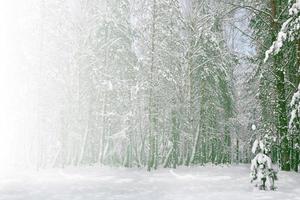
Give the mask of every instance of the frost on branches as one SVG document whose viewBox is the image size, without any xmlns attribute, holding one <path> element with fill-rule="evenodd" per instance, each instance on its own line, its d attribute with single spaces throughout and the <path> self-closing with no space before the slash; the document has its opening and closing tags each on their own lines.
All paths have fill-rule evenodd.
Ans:
<svg viewBox="0 0 300 200">
<path fill-rule="evenodd" d="M 300 108 L 300 85 L 299 83 L 298 90 L 294 95 L 293 94 L 292 100 L 290 104 L 291 108 L 292 108 L 290 121 L 289 122 L 289 128 L 291 129 L 295 123 L 296 119 L 299 118 Z"/>
<path fill-rule="evenodd" d="M 268 60 L 270 55 L 274 54 L 276 55 L 281 49 L 283 45 L 283 44 L 286 40 L 290 41 L 294 41 L 295 39 L 299 37 L 300 21 L 299 10 L 300 12 L 300 0 L 295 0 L 297 1 L 293 4 L 292 4 L 289 10 L 289 15 L 290 17 L 283 23 L 280 31 L 277 36 L 277 38 L 273 43 L 271 47 L 265 52 L 265 56 L 264 63 Z"/>
</svg>

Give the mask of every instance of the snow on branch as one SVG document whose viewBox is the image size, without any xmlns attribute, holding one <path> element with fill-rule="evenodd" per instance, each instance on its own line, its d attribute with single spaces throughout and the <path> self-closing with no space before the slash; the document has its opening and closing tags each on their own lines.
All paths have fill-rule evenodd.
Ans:
<svg viewBox="0 0 300 200">
<path fill-rule="evenodd" d="M 289 122 L 289 128 L 291 129 L 294 122 L 297 117 L 299 117 L 300 109 L 300 85 L 299 83 L 298 90 L 294 95 L 293 94 L 292 100 L 290 104 L 291 108 L 292 108 L 290 121 Z"/>
<path fill-rule="evenodd" d="M 277 36 L 277 38 L 273 43 L 269 49 L 265 52 L 265 57 L 264 62 L 266 62 L 269 58 L 269 56 L 273 54 L 276 55 L 281 49 L 283 46 L 283 44 L 287 39 L 291 41 L 295 40 L 294 35 L 296 35 L 300 28 L 300 16 L 298 16 L 300 9 L 300 0 L 296 0 L 296 1 L 291 7 L 289 10 L 289 12 L 290 18 L 289 18 L 283 23 L 281 28 Z"/>
</svg>

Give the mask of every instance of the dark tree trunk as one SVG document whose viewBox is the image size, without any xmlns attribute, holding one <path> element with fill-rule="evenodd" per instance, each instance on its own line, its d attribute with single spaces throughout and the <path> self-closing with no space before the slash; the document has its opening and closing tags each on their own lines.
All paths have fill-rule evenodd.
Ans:
<svg viewBox="0 0 300 200">
<path fill-rule="evenodd" d="M 289 171 L 290 169 L 290 153 L 289 142 L 287 136 L 288 130 L 287 107 L 286 99 L 285 82 L 285 75 L 284 70 L 281 64 L 282 58 L 282 53 L 278 53 L 278 54 L 274 56 L 274 62 L 273 67 L 274 67 L 276 87 L 277 99 L 276 103 L 277 117 L 277 133 L 280 138 L 280 158 L 281 166 L 282 170 Z M 278 31 L 278 25 L 275 20 L 277 16 L 277 12 L 280 12 L 279 7 L 276 0 L 271 0 L 272 29 L 272 36 L 273 42 L 276 38 L 276 35 Z"/>
</svg>

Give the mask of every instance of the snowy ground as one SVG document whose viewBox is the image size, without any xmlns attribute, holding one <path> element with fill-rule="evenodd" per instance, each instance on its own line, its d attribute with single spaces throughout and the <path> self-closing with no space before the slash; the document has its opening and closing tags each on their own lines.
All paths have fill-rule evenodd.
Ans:
<svg viewBox="0 0 300 200">
<path fill-rule="evenodd" d="M 198 167 L 188 168 L 182 167 L 175 170 L 165 169 L 161 169 L 149 173 L 145 169 L 103 168 L 76 168 L 44 170 L 39 172 L 6 174 L 0 175 L 0 200 L 208 200 L 236 200 L 260 199 L 265 200 L 300 200 L 300 174 L 292 172 L 279 172 L 278 191 L 256 191 L 249 183 L 249 166 L 215 167 L 209 166 L 207 167 Z"/>
</svg>

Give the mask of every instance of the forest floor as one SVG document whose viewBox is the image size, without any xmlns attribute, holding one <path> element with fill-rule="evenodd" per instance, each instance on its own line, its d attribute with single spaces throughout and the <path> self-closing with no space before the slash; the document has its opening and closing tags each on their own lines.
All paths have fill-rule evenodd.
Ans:
<svg viewBox="0 0 300 200">
<path fill-rule="evenodd" d="M 23 172 L 19 171 L 12 173 L 3 173 L 0 176 L 0 199 L 3 200 L 209 200 L 250 200 L 254 199 L 263 200 L 300 200 L 300 173 L 290 172 L 278 172 L 279 181 L 275 185 L 279 188 L 275 191 L 259 191 L 249 183 L 249 165 L 240 165 L 238 166 L 226 166 L 222 167 L 218 166 L 194 167 L 180 167 L 174 170 L 168 169 L 159 169 L 148 173 L 145 169 L 136 169 L 114 168 L 103 167 L 71 168 L 44 170 L 37 172 Z"/>
</svg>

